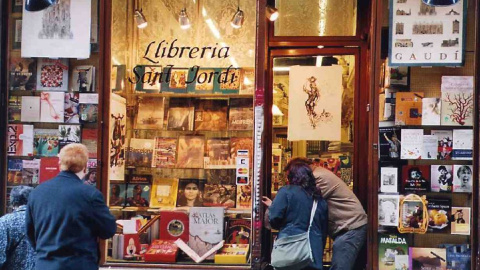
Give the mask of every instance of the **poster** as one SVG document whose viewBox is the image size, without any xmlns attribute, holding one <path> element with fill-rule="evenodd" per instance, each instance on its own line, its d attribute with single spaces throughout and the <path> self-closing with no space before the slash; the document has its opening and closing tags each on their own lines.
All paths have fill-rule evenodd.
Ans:
<svg viewBox="0 0 480 270">
<path fill-rule="evenodd" d="M 108 176 L 110 180 L 125 180 L 125 144 L 126 140 L 125 136 L 126 120 L 126 100 L 123 98 L 115 94 L 111 94 L 110 113 L 110 123 L 109 134 L 110 132 L 109 140 L 110 138 L 109 147 L 109 171 Z"/>
<path fill-rule="evenodd" d="M 23 11 L 22 39 L 21 50 L 22 57 L 72 58 L 90 58 L 90 52 L 91 11 L 91 0 L 59 0 L 57 4 L 51 6 L 47 9 L 35 12 L 30 12 L 25 9 Z"/>
<path fill-rule="evenodd" d="M 443 7 L 426 5 L 420 0 L 390 0 L 390 20 L 389 65 L 394 66 L 461 66 L 464 62 L 464 58 L 466 18 L 466 1 L 460 0 L 455 4 Z"/>
<path fill-rule="evenodd" d="M 296 119 L 288 122 L 288 141 L 311 140 L 326 140 L 337 141 L 341 139 L 341 98 L 343 90 L 342 83 L 342 66 L 315 67 L 303 66 L 294 66 L 290 68 L 289 82 L 290 82 L 288 119 Z"/>
</svg>

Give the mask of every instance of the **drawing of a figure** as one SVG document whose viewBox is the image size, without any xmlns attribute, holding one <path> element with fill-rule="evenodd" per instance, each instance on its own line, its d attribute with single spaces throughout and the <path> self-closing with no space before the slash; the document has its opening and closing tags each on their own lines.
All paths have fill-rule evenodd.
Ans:
<svg viewBox="0 0 480 270">
<path fill-rule="evenodd" d="M 317 78 L 313 76 L 307 78 L 307 83 L 303 87 L 304 91 L 308 96 L 305 102 L 305 105 L 310 122 L 311 126 L 315 129 L 319 121 L 324 121 L 331 120 L 332 116 L 331 112 L 327 112 L 324 108 L 320 114 L 315 113 L 315 109 L 318 101 L 320 97 L 320 90 L 317 86 L 316 82 Z"/>
</svg>

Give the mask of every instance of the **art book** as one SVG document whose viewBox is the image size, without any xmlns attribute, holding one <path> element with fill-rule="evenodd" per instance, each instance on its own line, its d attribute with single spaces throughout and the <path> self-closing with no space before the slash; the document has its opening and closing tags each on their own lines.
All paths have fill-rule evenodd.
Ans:
<svg viewBox="0 0 480 270">
<path fill-rule="evenodd" d="M 212 206 L 228 208 L 235 208 L 236 194 L 236 185 L 225 185 L 209 184 L 205 184 L 204 192 L 203 201 L 204 206 Z"/>
<path fill-rule="evenodd" d="M 398 125 L 422 125 L 422 100 L 425 94 L 421 92 L 396 92 L 396 101 L 395 124 Z"/>
<path fill-rule="evenodd" d="M 250 242 L 251 226 L 251 220 L 249 219 L 229 219 L 227 223 L 226 238 L 226 243 L 229 244 L 249 244 Z"/>
<path fill-rule="evenodd" d="M 438 153 L 438 137 L 435 135 L 423 135 L 423 139 L 422 150 L 421 159 L 437 159 Z"/>
<path fill-rule="evenodd" d="M 64 119 L 64 98 L 65 94 L 61 92 L 41 92 L 40 97 L 40 122 L 58 122 L 63 123 Z"/>
<path fill-rule="evenodd" d="M 135 89 L 137 93 L 159 93 L 161 90 L 161 82 L 165 81 L 167 76 L 162 71 L 162 66 L 146 65 L 137 65 L 135 68 L 141 79 L 136 83 Z"/>
<path fill-rule="evenodd" d="M 97 159 L 88 159 L 87 164 L 87 173 L 85 176 L 82 183 L 96 187 L 97 181 L 97 167 L 98 163 Z"/>
<path fill-rule="evenodd" d="M 147 129 L 162 130 L 164 122 L 164 98 L 145 97 L 139 102 L 138 107 L 138 112 L 135 118 L 135 129 Z"/>
<path fill-rule="evenodd" d="M 17 122 L 21 121 L 21 111 L 22 97 L 20 96 L 9 96 L 8 111 L 8 121 L 11 122 Z"/>
<path fill-rule="evenodd" d="M 40 172 L 40 159 L 34 159 L 32 160 L 23 160 L 22 163 L 22 184 L 27 185 L 34 185 L 39 184 Z"/>
<path fill-rule="evenodd" d="M 453 165 L 454 170 L 453 175 L 453 192 L 461 192 L 470 193 L 472 192 L 473 172 L 473 166 L 471 165 L 462 165 L 457 164 Z"/>
<path fill-rule="evenodd" d="M 206 145 L 206 149 L 205 168 L 213 169 L 224 168 L 228 167 L 231 163 L 230 158 L 230 138 L 208 138 Z"/>
<path fill-rule="evenodd" d="M 442 199 L 436 198 L 428 198 L 428 202 L 427 206 L 429 218 L 428 227 L 428 231 L 439 232 L 446 232 L 450 222 L 449 221 L 451 214 L 451 199 L 446 198 Z"/>
<path fill-rule="evenodd" d="M 37 64 L 37 74 L 36 78 L 37 80 L 36 90 L 62 91 L 67 91 L 68 87 L 68 71 L 69 67 L 68 63 L 68 59 L 55 59 L 39 58 Z"/>
<path fill-rule="evenodd" d="M 72 74 L 71 91 L 74 92 L 96 92 L 94 84 L 95 84 L 95 66 L 91 65 L 86 65 L 84 66 L 75 66 L 73 69 Z"/>
<path fill-rule="evenodd" d="M 473 91 L 474 87 L 473 76 L 442 76 L 441 90 L 442 96 L 441 121 L 441 125 L 454 126 L 471 126 L 473 122 L 474 95 Z"/>
<path fill-rule="evenodd" d="M 236 184 L 235 183 L 235 169 L 208 169 L 210 170 L 205 170 L 205 173 L 207 178 L 207 182 L 211 184 L 232 185 Z"/>
<path fill-rule="evenodd" d="M 176 206 L 179 207 L 203 206 L 203 195 L 205 183 L 205 179 L 179 179 L 179 185 L 177 197 L 177 201 Z"/>
<path fill-rule="evenodd" d="M 241 79 L 242 83 L 241 82 L 239 94 L 250 95 L 254 94 L 255 86 L 255 68 L 253 67 L 243 67 L 242 70 L 242 75 Z"/>
<path fill-rule="evenodd" d="M 440 192 L 451 193 L 453 189 L 453 166 L 451 165 L 431 165 L 431 192 Z"/>
<path fill-rule="evenodd" d="M 239 185 L 237 188 L 237 193 L 236 208 L 241 209 L 251 209 L 252 199 L 251 185 Z"/>
<path fill-rule="evenodd" d="M 7 176 L 7 185 L 17 185 L 22 184 L 22 175 L 23 161 L 20 159 L 8 159 Z"/>
<path fill-rule="evenodd" d="M 80 103 L 78 108 L 79 108 L 80 123 L 96 123 L 98 119 L 98 104 L 84 104 Z"/>
<path fill-rule="evenodd" d="M 443 244 L 438 247 L 441 248 L 446 248 L 447 266 L 447 270 L 471 270 L 471 252 L 470 245 L 466 244 L 457 245 L 451 244 Z"/>
<path fill-rule="evenodd" d="M 381 167 L 380 172 L 380 191 L 384 193 L 394 193 L 398 192 L 398 168 L 394 167 Z"/>
<path fill-rule="evenodd" d="M 88 151 L 89 158 L 96 159 L 97 157 L 97 146 L 98 136 L 97 132 L 99 132 L 95 129 L 93 129 L 83 128 L 81 137 L 82 139 L 82 144 L 83 144 L 87 147 Z"/>
<path fill-rule="evenodd" d="M 430 192 L 430 165 L 404 165 L 402 169 L 403 188 L 404 192 Z"/>
<path fill-rule="evenodd" d="M 21 99 L 21 118 L 20 118 L 22 122 L 39 122 L 40 120 L 40 97 L 36 96 L 22 96 Z"/>
<path fill-rule="evenodd" d="M 204 152 L 205 138 L 202 136 L 180 136 L 178 143 L 178 151 L 177 168 L 204 168 Z"/>
<path fill-rule="evenodd" d="M 401 141 L 401 133 L 400 128 L 396 127 L 380 127 L 379 129 L 380 159 L 381 161 L 398 160 L 400 159 Z"/>
<path fill-rule="evenodd" d="M 152 167 L 161 168 L 174 168 L 176 165 L 176 157 L 177 139 L 173 138 L 169 138 L 155 137 L 155 145 L 153 153 L 153 160 Z"/>
<path fill-rule="evenodd" d="M 181 239 L 187 243 L 189 239 L 189 216 L 187 212 L 179 211 L 160 211 L 160 217 L 159 234 L 161 239 L 168 240 L 174 240 Z"/>
<path fill-rule="evenodd" d="M 22 91 L 26 91 L 35 90 L 36 85 L 37 81 L 36 82 L 37 70 L 37 62 L 35 58 L 31 58 L 11 57 L 10 60 L 10 90 L 16 91 L 18 90 Z"/>
<path fill-rule="evenodd" d="M 473 150 L 473 129 L 453 129 L 453 139 L 452 160 L 472 160 Z"/>
<path fill-rule="evenodd" d="M 231 69 L 233 68 L 230 68 L 226 69 L 216 69 L 216 71 L 220 72 L 218 82 L 217 80 L 218 85 L 216 87 L 214 91 L 215 93 L 228 94 L 238 94 L 240 89 L 241 83 L 241 69 L 239 68 Z"/>
<path fill-rule="evenodd" d="M 218 79 L 218 74 L 215 74 L 215 69 L 203 68 L 198 68 L 189 73 L 189 77 L 188 81 L 193 82 L 188 85 L 188 92 L 195 94 L 213 94 L 214 85 Z"/>
<path fill-rule="evenodd" d="M 151 185 L 147 183 L 143 184 L 137 184 L 139 183 L 135 184 L 129 184 L 126 192 L 127 192 L 126 206 L 135 207 L 149 207 L 149 201 L 150 197 Z"/>
<path fill-rule="evenodd" d="M 155 141 L 150 139 L 141 139 L 133 138 L 130 140 L 130 144 L 127 150 L 128 154 L 127 159 L 127 166 L 144 167 L 152 167 L 152 162 L 153 152 Z"/>
<path fill-rule="evenodd" d="M 65 146 L 71 143 L 80 143 L 81 141 L 81 129 L 80 125 L 60 125 L 58 126 L 59 136 L 59 150 L 60 150 Z"/>
<path fill-rule="evenodd" d="M 407 236 L 403 234 L 394 234 L 396 233 L 388 234 L 381 234 L 381 232 L 378 236 L 378 243 L 379 241 L 378 250 L 378 264 L 379 270 L 396 270 L 396 262 L 399 256 L 403 256 L 408 255 L 409 249 L 409 245 Z M 408 270 L 408 261 L 406 267 L 404 268 Z"/>
<path fill-rule="evenodd" d="M 58 129 L 34 129 L 34 155 L 37 156 L 50 157 L 57 156 L 59 152 L 59 137 L 60 135 Z"/>
<path fill-rule="evenodd" d="M 378 194 L 378 219 L 379 225 L 384 226 L 392 226 L 397 227 L 399 222 L 399 205 L 400 199 L 399 195 L 392 195 Z"/>
<path fill-rule="evenodd" d="M 183 68 L 175 68 L 165 67 L 163 70 L 164 74 L 167 74 L 167 79 L 163 81 L 161 86 L 162 92 L 185 93 L 187 92 L 187 82 L 189 71 L 189 69 Z"/>
<path fill-rule="evenodd" d="M 248 151 L 249 163 L 250 168 L 252 168 L 253 160 L 253 139 L 250 137 L 234 137 L 230 139 L 231 145 L 230 153 L 231 157 L 231 165 L 235 165 L 237 155 L 239 150 L 244 150 Z"/>
<path fill-rule="evenodd" d="M 401 146 L 401 159 L 420 159 L 422 154 L 423 146 L 423 129 L 402 129 L 401 132 L 402 143 Z"/>
<path fill-rule="evenodd" d="M 227 122 L 228 100 L 198 100 L 195 104 L 195 110 L 194 125 L 196 131 L 221 131 L 227 129 Z"/>
<path fill-rule="evenodd" d="M 70 93 L 65 93 L 64 108 L 64 122 L 67 123 L 76 124 L 80 123 L 79 110 L 79 93 L 78 93 L 68 92 Z"/>
<path fill-rule="evenodd" d="M 179 99 L 175 99 L 171 98 L 168 111 L 167 129 L 169 130 L 192 131 L 194 123 L 194 106 L 190 104 L 190 102 L 185 103 L 185 100 Z"/>
<path fill-rule="evenodd" d="M 108 201 L 108 204 L 110 207 L 115 206 L 123 206 L 125 205 L 125 201 L 126 185 L 122 183 L 112 182 L 110 184 L 110 193 Z"/>
<path fill-rule="evenodd" d="M 7 155 L 14 156 L 28 156 L 33 155 L 34 149 L 33 151 L 34 139 L 34 129 L 33 125 L 9 124 L 7 130 L 8 128 L 7 135 Z"/>
<path fill-rule="evenodd" d="M 174 208 L 176 204 L 177 199 L 178 187 L 178 179 L 174 178 L 154 178 L 152 186 L 150 201 L 150 208 Z"/>
<path fill-rule="evenodd" d="M 427 269 L 442 270 L 447 270 L 446 265 L 446 249 L 438 248 L 419 248 L 409 247 L 410 264 L 409 269 L 412 270 L 423 270 Z"/>
<path fill-rule="evenodd" d="M 471 212 L 471 207 L 452 207 L 451 226 L 451 234 L 470 235 Z"/>
<path fill-rule="evenodd" d="M 224 208 L 220 207 L 190 207 L 189 224 L 189 239 L 188 246 L 200 256 L 204 255 L 206 253 L 212 248 L 223 240 L 224 222 Z M 213 259 L 213 255 L 206 258 L 211 260 Z"/>
<path fill-rule="evenodd" d="M 441 99 L 439 98 L 423 98 L 422 101 L 422 125 L 427 125 L 425 126 L 434 125 L 440 125 L 441 114 Z"/>
<path fill-rule="evenodd" d="M 253 104 L 253 99 L 230 99 L 229 116 L 229 121 L 228 130 L 253 130 L 254 119 Z"/>
<path fill-rule="evenodd" d="M 40 173 L 39 184 L 41 184 L 57 176 L 57 175 L 60 171 L 59 166 L 59 158 L 57 157 L 42 157 L 40 160 Z"/>
<path fill-rule="evenodd" d="M 438 140 L 438 156 L 437 156 L 439 160 L 450 160 L 452 157 L 451 152 L 452 154 L 453 146 L 453 131 L 451 130 L 433 130 L 432 129 L 431 134 L 437 136 Z"/>
</svg>

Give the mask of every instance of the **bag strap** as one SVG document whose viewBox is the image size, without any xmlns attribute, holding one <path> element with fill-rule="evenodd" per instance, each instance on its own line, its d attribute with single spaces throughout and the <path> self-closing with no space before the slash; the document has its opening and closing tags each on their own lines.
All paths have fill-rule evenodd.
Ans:
<svg viewBox="0 0 480 270">
<path fill-rule="evenodd" d="M 312 225 L 315 214 L 317 208 L 318 202 L 315 198 L 313 204 L 313 205 L 311 213 L 309 226 L 307 232 L 309 232 Z"/>
</svg>

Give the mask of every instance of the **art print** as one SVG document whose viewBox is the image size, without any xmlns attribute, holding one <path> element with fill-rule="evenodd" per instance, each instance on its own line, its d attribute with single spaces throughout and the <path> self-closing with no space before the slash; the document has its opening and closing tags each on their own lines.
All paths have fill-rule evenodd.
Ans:
<svg viewBox="0 0 480 270">
<path fill-rule="evenodd" d="M 381 167 L 380 173 L 381 175 L 381 180 L 380 178 L 381 185 L 381 189 L 380 187 L 381 192 L 390 193 L 388 192 L 393 193 L 398 192 L 397 188 L 398 182 L 398 169 L 395 167 Z"/>
<path fill-rule="evenodd" d="M 170 69 L 170 78 L 169 87 L 173 89 L 186 89 L 187 85 L 186 80 L 187 82 L 188 70 L 189 69 Z"/>
<path fill-rule="evenodd" d="M 109 176 L 108 174 L 110 180 L 125 180 L 125 144 L 126 138 L 125 134 L 126 130 L 126 100 L 123 98 L 115 94 L 111 94 L 110 113 L 110 126 L 109 131 L 110 135 L 109 148 Z"/>
<path fill-rule="evenodd" d="M 68 69 L 69 67 L 67 59 L 58 60 L 52 59 L 39 59 L 37 63 L 37 83 L 36 90 L 64 91 L 67 91 L 68 87 Z"/>
<path fill-rule="evenodd" d="M 379 225 L 386 226 L 398 226 L 399 212 L 399 195 L 378 195 L 378 217 Z"/>
</svg>

